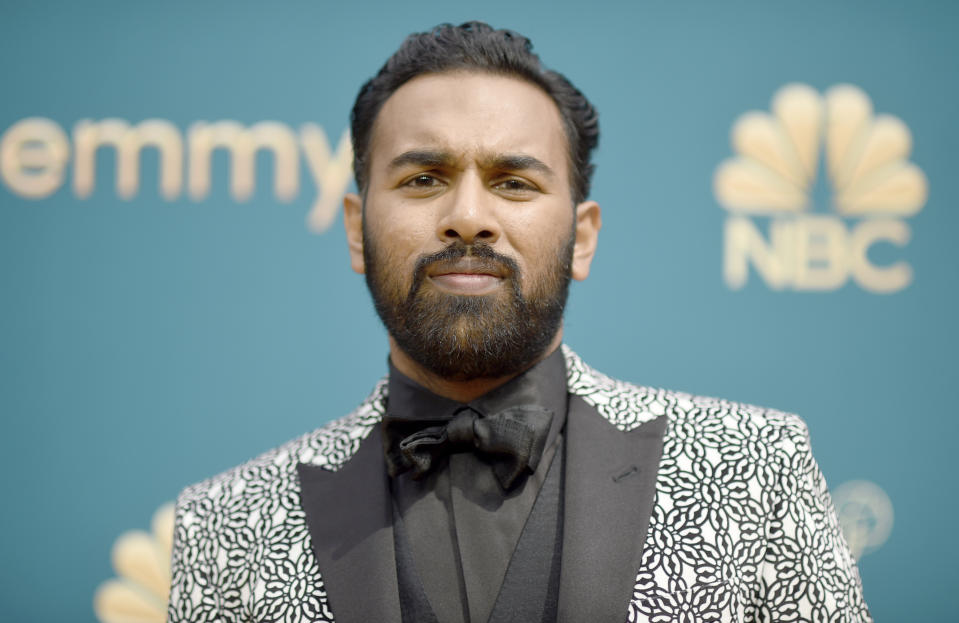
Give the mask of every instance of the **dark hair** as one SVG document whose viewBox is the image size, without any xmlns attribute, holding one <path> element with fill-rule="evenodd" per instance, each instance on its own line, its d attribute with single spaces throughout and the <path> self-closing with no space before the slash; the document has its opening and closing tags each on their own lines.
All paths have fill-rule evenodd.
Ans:
<svg viewBox="0 0 959 623">
<path fill-rule="evenodd" d="M 442 24 L 427 32 L 410 34 L 373 78 L 366 82 L 360 90 L 351 113 L 351 129 L 354 153 L 353 167 L 358 188 L 364 193 L 368 179 L 368 153 L 373 125 L 384 103 L 400 86 L 419 75 L 460 70 L 468 70 L 518 77 L 538 86 L 550 96 L 557 105 L 565 127 L 569 152 L 571 191 L 575 202 L 582 202 L 588 195 L 594 166 L 589 158 L 599 139 L 598 114 L 586 97 L 561 74 L 543 67 L 537 55 L 532 52 L 532 41 L 518 33 L 508 30 L 495 30 L 486 23 L 473 21 L 457 26 Z"/>
</svg>

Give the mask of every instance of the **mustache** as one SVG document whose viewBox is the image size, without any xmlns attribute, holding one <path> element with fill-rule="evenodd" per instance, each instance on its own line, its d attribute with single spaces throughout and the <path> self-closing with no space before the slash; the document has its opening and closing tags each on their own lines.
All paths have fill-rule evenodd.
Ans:
<svg viewBox="0 0 959 623">
<path fill-rule="evenodd" d="M 480 242 L 469 244 L 459 241 L 455 241 L 441 251 L 431 254 L 425 254 L 419 257 L 414 267 L 413 279 L 408 296 L 413 297 L 426 278 L 431 268 L 437 265 L 452 263 L 467 256 L 475 263 L 471 266 L 477 270 L 486 269 L 491 273 L 499 275 L 504 279 L 516 281 L 519 277 L 520 269 L 514 258 L 495 252 L 488 243 Z"/>
</svg>

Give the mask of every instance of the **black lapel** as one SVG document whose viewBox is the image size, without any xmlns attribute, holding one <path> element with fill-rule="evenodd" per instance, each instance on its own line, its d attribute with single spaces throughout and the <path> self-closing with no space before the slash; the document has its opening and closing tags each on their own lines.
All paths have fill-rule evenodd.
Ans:
<svg viewBox="0 0 959 623">
<path fill-rule="evenodd" d="M 628 607 L 637 574 L 655 495 L 655 482 L 661 456 L 666 417 L 658 417 L 629 432 L 623 432 L 616 428 L 580 397 L 570 396 L 566 441 L 567 445 L 562 564 L 557 622 L 621 623 L 627 619 Z"/>
<path fill-rule="evenodd" d="M 392 523 L 392 500 L 386 473 L 380 428 L 376 426 L 362 442 L 353 457 L 336 472 L 317 466 L 299 463 L 298 470 L 301 487 L 301 502 L 331 609 L 337 623 L 401 622 Z"/>
</svg>

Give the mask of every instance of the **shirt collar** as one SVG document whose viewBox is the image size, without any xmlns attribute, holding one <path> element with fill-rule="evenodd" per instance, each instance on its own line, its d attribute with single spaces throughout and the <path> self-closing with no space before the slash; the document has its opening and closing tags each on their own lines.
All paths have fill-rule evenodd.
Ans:
<svg viewBox="0 0 959 623">
<path fill-rule="evenodd" d="M 547 447 L 565 423 L 567 407 L 567 390 L 565 361 L 561 349 L 557 348 L 552 353 L 532 367 L 503 385 L 466 404 L 485 414 L 494 413 L 510 407 L 524 405 L 537 405 L 551 410 L 554 415 L 547 443 Z M 435 394 L 399 371 L 389 361 L 389 383 L 387 403 L 387 417 L 406 419 L 422 419 L 434 421 L 442 421 L 450 418 L 464 404 Z"/>
</svg>

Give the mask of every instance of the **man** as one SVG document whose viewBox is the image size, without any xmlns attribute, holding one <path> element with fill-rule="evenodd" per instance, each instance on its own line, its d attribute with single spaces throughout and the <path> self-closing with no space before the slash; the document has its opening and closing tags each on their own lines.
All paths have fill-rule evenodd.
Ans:
<svg viewBox="0 0 959 623">
<path fill-rule="evenodd" d="M 805 425 L 795 416 L 754 407 L 634 386 L 602 376 L 562 345 L 562 316 L 569 280 L 587 277 L 600 229 L 600 208 L 587 198 L 598 127 L 594 108 L 563 76 L 542 68 L 525 37 L 475 22 L 410 36 L 359 94 L 351 116 L 358 195 L 347 195 L 344 214 L 352 269 L 365 275 L 378 313 L 389 331 L 389 376 L 354 413 L 182 493 L 177 511 L 169 621 L 505 622 L 698 621 L 868 621 L 860 580 L 810 449 Z"/>
</svg>

